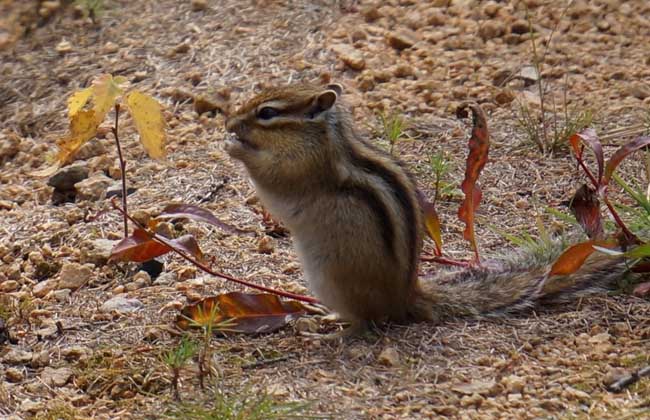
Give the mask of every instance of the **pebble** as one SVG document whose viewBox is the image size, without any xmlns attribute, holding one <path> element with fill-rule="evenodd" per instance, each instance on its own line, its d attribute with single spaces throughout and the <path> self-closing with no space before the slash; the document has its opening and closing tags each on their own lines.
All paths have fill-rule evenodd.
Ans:
<svg viewBox="0 0 650 420">
<path fill-rule="evenodd" d="M 336 44 L 331 47 L 332 51 L 334 51 L 341 60 L 349 67 L 354 70 L 358 71 L 363 70 L 366 66 L 366 62 L 364 58 L 362 53 L 358 50 L 351 46 L 346 44 Z"/>
<path fill-rule="evenodd" d="M 418 41 L 418 37 L 416 33 L 409 29 L 405 28 L 402 28 L 395 31 L 389 33 L 387 37 L 387 41 L 390 46 L 398 50 L 403 50 L 407 48 L 411 47 Z"/>
<path fill-rule="evenodd" d="M 77 193 L 77 197 L 82 200 L 97 201 L 104 197 L 107 189 L 114 183 L 114 180 L 103 174 L 97 174 L 73 185 Z"/>
<path fill-rule="evenodd" d="M 49 293 L 57 288 L 58 280 L 56 279 L 48 279 L 43 281 L 42 281 L 33 286 L 32 291 L 33 296 L 40 298 L 45 297 Z"/>
<path fill-rule="evenodd" d="M 76 184 L 84 180 L 88 177 L 89 171 L 87 163 L 76 163 L 62 168 L 49 178 L 47 184 L 60 191 L 70 191 L 74 190 Z"/>
<path fill-rule="evenodd" d="M 12 367 L 5 369 L 5 376 L 8 382 L 17 383 L 23 381 L 25 377 L 24 374 L 24 370 L 13 367 Z"/>
<path fill-rule="evenodd" d="M 14 365 L 19 365 L 26 364 L 31 362 L 33 356 L 33 352 L 23 350 L 17 348 L 13 348 L 6 353 L 2 358 L 3 362 Z"/>
<path fill-rule="evenodd" d="M 101 238 L 84 241 L 80 247 L 81 249 L 79 258 L 81 263 L 89 263 L 99 267 L 105 265 L 110 257 L 113 248 L 118 241 Z"/>
<path fill-rule="evenodd" d="M 14 280 L 7 280 L 0 283 L 0 292 L 9 293 L 17 290 L 19 286 L 18 282 Z"/>
<path fill-rule="evenodd" d="M 266 254 L 272 254 L 275 249 L 275 241 L 269 236 L 264 235 L 266 236 L 261 237 L 258 242 L 257 245 L 257 250 L 259 253 Z"/>
<path fill-rule="evenodd" d="M 69 381 L 73 375 L 73 372 L 71 368 L 65 367 L 59 368 L 45 367 L 40 375 L 41 380 L 46 384 L 50 386 L 60 387 L 65 385 Z"/>
<path fill-rule="evenodd" d="M 76 290 L 88 282 L 92 274 L 93 268 L 93 264 L 86 264 L 82 265 L 77 263 L 65 263 L 62 267 L 58 277 L 59 281 L 57 287 L 59 289 L 67 289 Z"/>
<path fill-rule="evenodd" d="M 385 366 L 392 367 L 396 366 L 400 364 L 400 357 L 399 353 L 397 349 L 393 347 L 387 347 L 382 350 L 377 359 L 378 363 Z"/>
<path fill-rule="evenodd" d="M 208 4 L 207 0 L 191 0 L 190 4 L 191 6 L 192 11 L 198 12 L 199 11 L 203 11 L 207 9 L 208 8 Z"/>
<path fill-rule="evenodd" d="M 140 310 L 145 306 L 142 302 L 137 299 L 133 298 L 128 298 L 121 296 L 116 296 L 104 302 L 100 308 L 101 313 L 102 312 L 108 313 L 112 312 L 125 313 L 135 312 Z"/>
</svg>

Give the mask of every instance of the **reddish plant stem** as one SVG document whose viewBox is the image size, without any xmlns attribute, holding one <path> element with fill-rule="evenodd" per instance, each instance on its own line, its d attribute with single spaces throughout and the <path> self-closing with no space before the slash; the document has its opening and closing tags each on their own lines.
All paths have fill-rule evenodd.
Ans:
<svg viewBox="0 0 650 420">
<path fill-rule="evenodd" d="M 113 134 L 115 138 L 118 153 L 118 157 L 120 164 L 121 171 L 122 191 L 122 205 L 124 210 L 123 214 L 124 224 L 124 238 L 128 237 L 128 217 L 127 198 L 126 175 L 126 163 L 123 157 L 119 140 L 118 131 L 118 127 L 120 106 L 117 102 L 115 105 L 115 123 L 112 129 Z"/>
<path fill-rule="evenodd" d="M 197 267 L 209 274 L 255 289 L 274 294 L 280 296 L 308 303 L 320 303 L 316 298 L 300 295 L 289 292 L 278 290 L 236 278 L 224 273 L 219 272 L 214 270 L 178 249 L 170 242 L 166 239 L 155 233 L 150 231 L 129 215 L 112 200 L 112 206 L 126 217 L 134 224 L 148 234 L 150 238 L 168 247 L 180 256 Z"/>
<path fill-rule="evenodd" d="M 440 256 L 424 256 L 420 258 L 422 261 L 435 262 L 441 264 L 462 267 L 469 267 L 473 264 L 471 262 L 460 260 L 455 260 Z"/>
<path fill-rule="evenodd" d="M 600 187 L 599 183 L 585 164 L 582 158 L 577 156 L 576 157 L 578 163 L 582 168 L 596 189 Z"/>
<path fill-rule="evenodd" d="M 621 228 L 625 236 L 626 240 L 630 241 L 630 243 L 639 243 L 638 238 L 629 230 L 616 211 L 609 201 L 606 195 L 606 189 L 600 194 L 603 200 L 615 221 L 617 225 Z"/>
</svg>

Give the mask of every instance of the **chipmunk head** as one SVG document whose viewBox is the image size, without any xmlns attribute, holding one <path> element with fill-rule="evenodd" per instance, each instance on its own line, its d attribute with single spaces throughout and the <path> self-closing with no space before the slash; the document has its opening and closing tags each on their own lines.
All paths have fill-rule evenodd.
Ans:
<svg viewBox="0 0 650 420">
<path fill-rule="evenodd" d="M 226 119 L 226 130 L 234 135 L 226 142 L 226 151 L 234 158 L 242 161 L 255 181 L 262 181 L 261 177 L 268 178 L 279 177 L 278 181 L 292 181 L 292 179 L 313 174 L 313 165 L 322 165 L 327 159 L 327 137 L 328 120 L 342 91 L 340 85 L 321 86 L 304 84 L 266 89 L 250 100 Z M 263 179 L 268 182 L 274 179 Z"/>
</svg>

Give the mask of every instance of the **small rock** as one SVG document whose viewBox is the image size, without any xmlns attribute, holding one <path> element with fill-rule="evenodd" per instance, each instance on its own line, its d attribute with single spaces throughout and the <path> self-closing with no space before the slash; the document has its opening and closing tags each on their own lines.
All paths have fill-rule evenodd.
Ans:
<svg viewBox="0 0 650 420">
<path fill-rule="evenodd" d="M 154 285 L 162 285 L 167 286 L 176 283 L 177 279 L 177 277 L 176 273 L 172 272 L 167 272 L 159 275 L 155 281 L 154 280 Z"/>
<path fill-rule="evenodd" d="M 20 365 L 30 363 L 34 354 L 32 352 L 26 351 L 20 349 L 14 348 L 4 355 L 2 359 L 5 363 L 15 365 Z"/>
<path fill-rule="evenodd" d="M 20 138 L 16 135 L 12 133 L 8 134 L 0 133 L 0 164 L 12 158 L 17 155 L 20 150 Z"/>
<path fill-rule="evenodd" d="M 42 413 L 44 409 L 44 404 L 41 402 L 37 402 L 29 399 L 25 399 L 21 402 L 20 407 L 20 411 L 34 414 L 38 413 Z"/>
<path fill-rule="evenodd" d="M 119 47 L 116 43 L 109 41 L 103 46 L 102 50 L 104 54 L 113 54 L 119 51 Z"/>
<path fill-rule="evenodd" d="M 269 236 L 266 235 L 259 239 L 257 246 L 257 250 L 259 253 L 266 254 L 270 254 L 274 251 L 275 247 L 274 239 Z"/>
<path fill-rule="evenodd" d="M 650 96 L 650 84 L 642 82 L 633 82 L 627 86 L 626 92 L 628 96 L 629 95 L 642 100 Z"/>
<path fill-rule="evenodd" d="M 72 361 L 76 361 L 86 359 L 92 355 L 91 349 L 85 346 L 77 345 L 73 345 L 73 346 L 65 348 L 61 351 L 61 355 L 63 356 L 65 360 Z"/>
<path fill-rule="evenodd" d="M 59 0 L 55 1 L 44 1 L 40 3 L 39 14 L 42 17 L 46 19 L 50 17 L 57 11 L 61 8 L 61 4 Z"/>
<path fill-rule="evenodd" d="M 110 257 L 113 248 L 117 241 L 100 238 L 86 241 L 81 245 L 80 258 L 80 262 L 84 264 L 89 263 L 99 267 L 105 265 Z"/>
<path fill-rule="evenodd" d="M 68 41 L 64 40 L 60 42 L 55 46 L 55 49 L 58 53 L 63 54 L 67 53 L 72 51 L 72 44 Z"/>
<path fill-rule="evenodd" d="M 92 274 L 93 265 L 89 264 L 67 263 L 62 266 L 59 276 L 58 289 L 68 289 L 75 290 L 87 283 Z"/>
<path fill-rule="evenodd" d="M 151 278 L 149 274 L 145 271 L 138 271 L 134 276 L 132 281 L 139 285 L 139 288 L 145 287 L 151 285 Z"/>
<path fill-rule="evenodd" d="M 103 312 L 109 313 L 114 311 L 120 313 L 126 313 L 138 311 L 144 307 L 143 303 L 137 299 L 133 298 L 127 298 L 120 296 L 116 296 L 104 302 L 100 308 L 100 311 Z"/>
<path fill-rule="evenodd" d="M 562 392 L 562 396 L 570 400 L 576 400 L 582 402 L 587 402 L 591 401 L 591 396 L 586 392 L 576 389 L 572 387 L 568 387 Z"/>
<path fill-rule="evenodd" d="M 192 11 L 198 12 L 199 11 L 203 11 L 207 9 L 208 5 L 208 4 L 207 0 L 191 0 L 191 7 Z"/>
<path fill-rule="evenodd" d="M 362 9 L 361 12 L 367 22 L 372 22 L 382 17 L 382 15 L 380 11 L 379 10 L 377 5 L 371 5 Z"/>
<path fill-rule="evenodd" d="M 504 378 L 500 381 L 505 387 L 509 394 L 516 393 L 521 393 L 524 388 L 526 384 L 526 379 L 519 376 L 514 375 L 510 375 Z"/>
<path fill-rule="evenodd" d="M 14 206 L 14 203 L 10 201 L 6 200 L 0 200 L 0 210 L 12 210 Z"/>
<path fill-rule="evenodd" d="M 18 281 L 12 280 L 8 280 L 1 283 L 0 284 L 0 292 L 9 293 L 14 291 L 18 289 L 19 285 Z"/>
<path fill-rule="evenodd" d="M 14 368 L 15 367 L 11 367 L 5 370 L 5 376 L 8 382 L 16 383 L 24 380 L 24 373 L 22 369 Z"/>
<path fill-rule="evenodd" d="M 393 347 L 387 347 L 382 350 L 377 359 L 380 364 L 385 366 L 392 367 L 399 365 L 400 361 L 400 356 L 398 351 Z"/>
<path fill-rule="evenodd" d="M 349 45 L 345 44 L 339 44 L 331 47 L 331 48 L 347 66 L 354 70 L 362 70 L 365 68 L 366 64 L 365 60 L 361 52 Z"/>
<path fill-rule="evenodd" d="M 593 345 L 597 344 L 610 343 L 611 339 L 611 335 L 607 332 L 603 332 L 590 337 L 587 342 Z"/>
<path fill-rule="evenodd" d="M 82 146 L 75 155 L 75 159 L 81 160 L 85 160 L 89 159 L 93 157 L 104 155 L 108 152 L 103 142 L 96 139 L 91 139 Z"/>
<path fill-rule="evenodd" d="M 415 76 L 415 70 L 413 66 L 409 64 L 404 63 L 396 65 L 392 69 L 392 71 L 395 77 L 399 78 L 403 78 Z"/>
<path fill-rule="evenodd" d="M 500 105 L 504 105 L 510 103 L 515 99 L 515 95 L 513 91 L 510 89 L 502 89 L 495 95 L 494 99 L 496 103 Z"/>
<path fill-rule="evenodd" d="M 517 76 L 524 81 L 524 86 L 529 86 L 532 84 L 537 83 L 539 79 L 539 75 L 535 66 L 523 66 L 520 70 Z"/>
<path fill-rule="evenodd" d="M 57 368 L 45 367 L 41 373 L 40 377 L 43 382 L 48 385 L 53 386 L 60 387 L 64 385 L 69 381 L 73 374 L 73 370 L 67 367 Z"/>
<path fill-rule="evenodd" d="M 401 50 L 408 48 L 414 45 L 418 40 L 417 34 L 411 30 L 406 28 L 402 28 L 395 31 L 389 33 L 387 37 L 388 44 L 392 47 L 396 49 Z"/>
<path fill-rule="evenodd" d="M 60 191 L 70 191 L 74 190 L 76 184 L 88 178 L 89 170 L 86 163 L 76 163 L 59 169 L 48 181 L 47 184 Z"/>
<path fill-rule="evenodd" d="M 104 197 L 108 187 L 114 183 L 112 179 L 103 174 L 98 174 L 79 182 L 74 185 L 78 198 L 82 200 L 96 201 Z"/>
<path fill-rule="evenodd" d="M 603 378 L 603 384 L 608 387 L 609 386 L 625 377 L 629 375 L 629 372 L 624 369 L 620 368 L 610 368 Z"/>
<path fill-rule="evenodd" d="M 64 302 L 68 300 L 69 299 L 72 292 L 70 289 L 62 289 L 58 290 L 55 290 L 51 292 L 50 292 L 49 296 L 50 296 L 59 302 Z"/>
<path fill-rule="evenodd" d="M 517 20 L 512 23 L 510 28 L 512 33 L 517 34 L 525 34 L 530 32 L 529 22 L 523 19 L 518 19 L 520 20 Z"/>
<path fill-rule="evenodd" d="M 178 54 L 184 54 L 190 51 L 191 47 L 189 43 L 185 42 L 184 42 L 177 45 L 172 48 L 171 53 L 172 56 Z"/>
<path fill-rule="evenodd" d="M 463 396 L 460 401 L 460 405 L 463 407 L 480 407 L 484 400 L 484 399 L 485 398 L 480 395 L 475 393 L 475 394 Z"/>
<path fill-rule="evenodd" d="M 310 317 L 302 317 L 295 320 L 294 327 L 297 332 L 303 332 L 316 333 L 319 328 L 319 324 L 314 318 Z"/>
<path fill-rule="evenodd" d="M 57 288 L 58 283 L 58 279 L 49 279 L 40 282 L 35 285 L 32 289 L 32 294 L 36 297 L 41 298 L 45 296 L 49 293 Z"/>
<path fill-rule="evenodd" d="M 478 380 L 470 383 L 463 383 L 455 385 L 450 389 L 456 392 L 467 395 L 478 394 L 488 396 L 490 396 L 494 394 L 498 388 L 497 382 L 493 381 L 482 381 Z"/>
<path fill-rule="evenodd" d="M 39 368 L 47 366 L 50 364 L 50 359 L 49 352 L 46 350 L 42 350 L 42 351 L 34 353 L 32 358 L 31 361 L 31 367 L 37 369 L 35 368 Z"/>
<path fill-rule="evenodd" d="M 478 32 L 480 37 L 484 40 L 490 40 L 504 35 L 506 31 L 503 23 L 499 21 L 493 20 L 488 20 L 483 23 Z"/>
</svg>

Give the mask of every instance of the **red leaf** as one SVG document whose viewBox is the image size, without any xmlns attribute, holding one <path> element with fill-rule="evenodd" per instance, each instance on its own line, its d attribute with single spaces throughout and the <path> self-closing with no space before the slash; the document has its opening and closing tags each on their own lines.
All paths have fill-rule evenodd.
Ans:
<svg viewBox="0 0 650 420">
<path fill-rule="evenodd" d="M 465 198 L 459 209 L 458 214 L 459 219 L 465 223 L 466 227 L 463 233 L 464 238 L 470 242 L 475 253 L 476 261 L 479 259 L 474 230 L 474 213 L 479 206 L 482 194 L 477 182 L 481 171 L 485 165 L 487 161 L 489 149 L 489 135 L 485 115 L 478 104 L 470 103 L 465 103 L 460 105 L 457 111 L 457 116 L 460 118 L 467 117 L 467 107 L 472 111 L 473 123 L 472 135 L 469 140 L 469 152 L 466 164 L 465 178 L 461 185 L 461 189 L 465 194 Z"/>
<path fill-rule="evenodd" d="M 193 256 L 199 260 L 203 260 L 203 255 L 195 238 L 191 235 L 185 235 L 177 239 L 170 240 L 166 240 L 167 245 L 154 240 L 144 229 L 136 228 L 132 235 L 122 240 L 115 245 L 111 252 L 110 261 L 121 261 L 144 262 L 165 254 L 171 251 L 173 247 Z"/>
<path fill-rule="evenodd" d="M 595 189 L 590 187 L 584 183 L 576 192 L 569 206 L 571 211 L 580 225 L 585 231 L 590 239 L 599 239 L 604 234 L 600 210 L 600 203 Z"/>
<path fill-rule="evenodd" d="M 304 308 L 298 301 L 282 301 L 274 294 L 248 294 L 240 292 L 233 292 L 206 298 L 196 303 L 186 306 L 181 310 L 181 314 L 177 319 L 177 325 L 184 330 L 190 327 L 206 327 L 211 321 L 213 328 L 218 330 L 256 334 L 272 332 L 286 325 L 288 321 L 306 312 Z M 209 319 L 213 311 L 215 315 L 213 319 Z"/>
<path fill-rule="evenodd" d="M 587 259 L 595 250 L 594 245 L 610 248 L 616 245 L 612 242 L 591 240 L 586 242 L 576 244 L 566 249 L 554 263 L 549 273 L 549 277 L 556 275 L 567 275 L 572 274 L 579 270 Z"/>
<path fill-rule="evenodd" d="M 642 148 L 650 145 L 650 136 L 640 136 L 631 142 L 619 148 L 615 153 L 608 161 L 605 168 L 605 172 L 603 181 L 603 185 L 607 185 L 612 175 L 622 160 L 632 153 Z"/>
<path fill-rule="evenodd" d="M 131 236 L 125 238 L 116 244 L 111 251 L 110 261 L 120 261 L 143 262 L 147 261 L 171 251 L 170 247 L 153 240 L 144 229 L 136 228 Z"/>
<path fill-rule="evenodd" d="M 633 292 L 634 295 L 638 297 L 646 297 L 650 296 L 650 282 L 643 282 L 645 283 L 641 283 L 636 286 Z"/>
<path fill-rule="evenodd" d="M 158 217 L 159 218 L 185 218 L 195 220 L 195 221 L 207 223 L 220 228 L 232 234 L 250 234 L 250 232 L 245 231 L 227 224 L 221 221 L 217 218 L 208 210 L 197 206 L 185 204 L 171 204 L 166 207 Z"/>
</svg>

